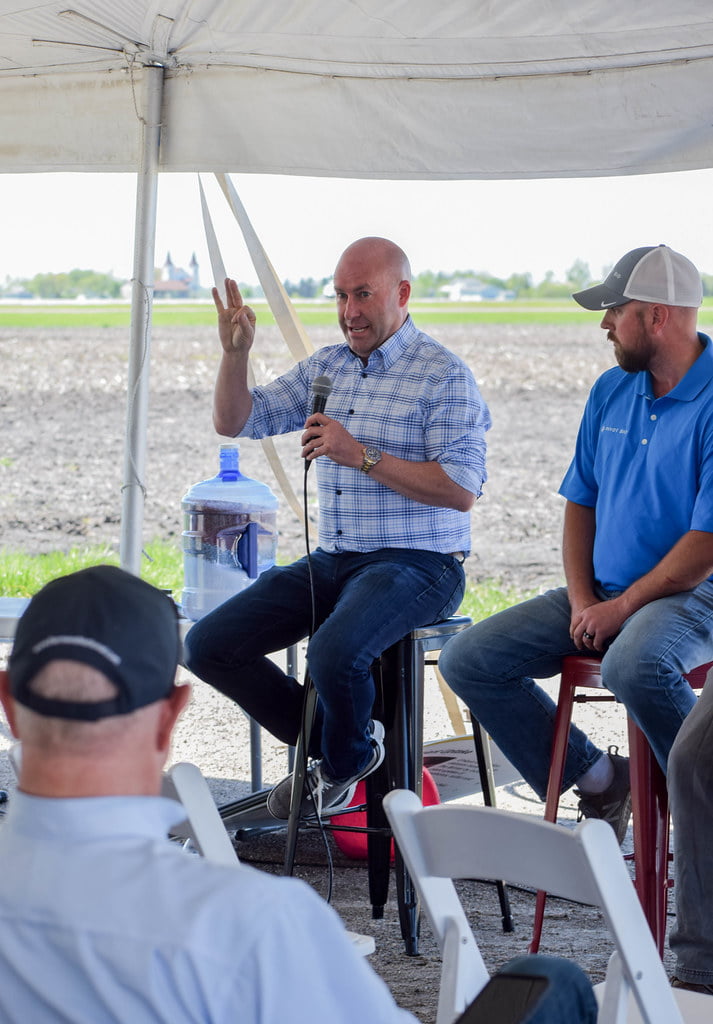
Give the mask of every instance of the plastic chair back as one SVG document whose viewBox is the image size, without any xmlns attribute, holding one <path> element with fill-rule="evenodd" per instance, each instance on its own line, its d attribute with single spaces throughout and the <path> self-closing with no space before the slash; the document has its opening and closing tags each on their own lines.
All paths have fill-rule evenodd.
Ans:
<svg viewBox="0 0 713 1024">
<path fill-rule="evenodd" d="M 178 800 L 186 810 L 186 821 L 177 825 L 173 832 L 176 836 L 192 839 L 202 856 L 213 862 L 237 868 L 240 863 L 205 778 L 197 766 L 188 762 L 181 762 L 170 768 L 163 778 L 162 795 Z"/>
<path fill-rule="evenodd" d="M 415 794 L 399 789 L 383 798 L 386 813 L 441 950 L 443 962 L 437 1024 L 451 1024 L 488 980 L 488 973 L 451 879 L 503 879 L 509 883 L 540 889 L 561 897 L 600 907 L 612 937 L 617 955 L 605 981 L 599 1020 L 619 1024 L 627 1020 L 628 989 L 632 992 L 640 1020 L 647 1024 L 679 1024 L 683 1021 L 611 827 L 603 821 L 587 820 L 572 830 L 528 816 L 488 807 L 445 805 L 423 808 Z"/>
</svg>

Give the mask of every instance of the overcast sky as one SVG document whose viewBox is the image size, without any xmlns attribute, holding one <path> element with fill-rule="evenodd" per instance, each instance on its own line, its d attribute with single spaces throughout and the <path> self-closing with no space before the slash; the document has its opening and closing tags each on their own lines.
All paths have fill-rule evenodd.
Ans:
<svg viewBox="0 0 713 1024">
<path fill-rule="evenodd" d="M 704 273 L 713 273 L 713 170 L 658 175 L 599 179 L 516 181 L 404 182 L 237 175 L 232 180 L 280 278 L 328 277 L 340 252 L 352 239 L 372 233 L 391 237 L 407 251 L 415 274 L 427 269 L 488 271 L 498 276 L 529 271 L 537 283 L 550 269 L 559 280 L 577 257 L 589 264 L 594 280 L 631 247 L 664 242 L 688 255 Z M 136 176 L 125 174 L 0 175 L 0 281 L 79 267 L 112 273 L 128 279 L 132 273 Z M 201 266 L 201 284 L 211 284 L 196 174 L 162 174 L 159 187 L 156 266 L 162 265 L 169 250 L 175 265 L 187 267 L 194 250 Z M 234 220 L 212 177 L 203 176 L 228 274 L 249 283 L 257 279 Z"/>
</svg>

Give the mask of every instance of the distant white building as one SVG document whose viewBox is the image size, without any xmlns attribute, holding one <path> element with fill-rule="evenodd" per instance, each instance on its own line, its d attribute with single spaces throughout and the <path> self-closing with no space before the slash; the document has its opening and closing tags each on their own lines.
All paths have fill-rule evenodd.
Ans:
<svg viewBox="0 0 713 1024">
<path fill-rule="evenodd" d="M 491 301 L 502 301 L 514 299 L 515 293 L 492 284 L 484 282 L 477 278 L 461 278 L 441 287 L 440 291 L 445 295 L 449 301 L 468 302 Z"/>
<path fill-rule="evenodd" d="M 168 251 L 163 267 L 155 270 L 154 297 L 159 299 L 172 298 L 190 299 L 199 296 L 201 289 L 199 277 L 199 265 L 194 251 L 189 264 L 190 270 L 175 266 Z M 122 286 L 121 293 L 123 298 L 130 299 L 132 292 L 132 283 L 129 281 Z"/>
<path fill-rule="evenodd" d="M 174 265 L 169 252 L 160 274 L 154 285 L 154 298 L 194 298 L 200 293 L 199 267 L 195 252 L 192 255 L 188 271 Z"/>
</svg>

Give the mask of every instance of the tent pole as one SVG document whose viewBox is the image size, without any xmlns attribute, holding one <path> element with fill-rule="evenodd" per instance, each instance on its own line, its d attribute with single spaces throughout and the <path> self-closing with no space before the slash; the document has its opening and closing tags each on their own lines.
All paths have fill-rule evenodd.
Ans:
<svg viewBox="0 0 713 1024">
<path fill-rule="evenodd" d="M 142 131 L 142 154 L 137 180 L 130 348 L 128 375 L 127 416 L 122 500 L 120 556 L 121 567 L 140 576 L 145 491 L 144 482 L 148 405 L 152 307 L 153 303 L 155 237 L 164 68 L 158 65 L 148 65 L 143 68 L 146 86 Z"/>
</svg>

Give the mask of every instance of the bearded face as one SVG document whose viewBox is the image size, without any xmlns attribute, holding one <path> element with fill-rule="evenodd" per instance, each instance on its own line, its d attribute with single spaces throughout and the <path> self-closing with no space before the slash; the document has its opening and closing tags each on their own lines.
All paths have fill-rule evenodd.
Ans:
<svg viewBox="0 0 713 1024">
<path fill-rule="evenodd" d="M 639 304 L 632 302 L 612 310 L 607 314 L 611 319 L 606 325 L 608 329 L 607 337 L 613 344 L 615 357 L 619 365 L 625 372 L 634 373 L 649 369 L 655 350 L 654 344 L 646 327 L 644 310 Z"/>
</svg>

